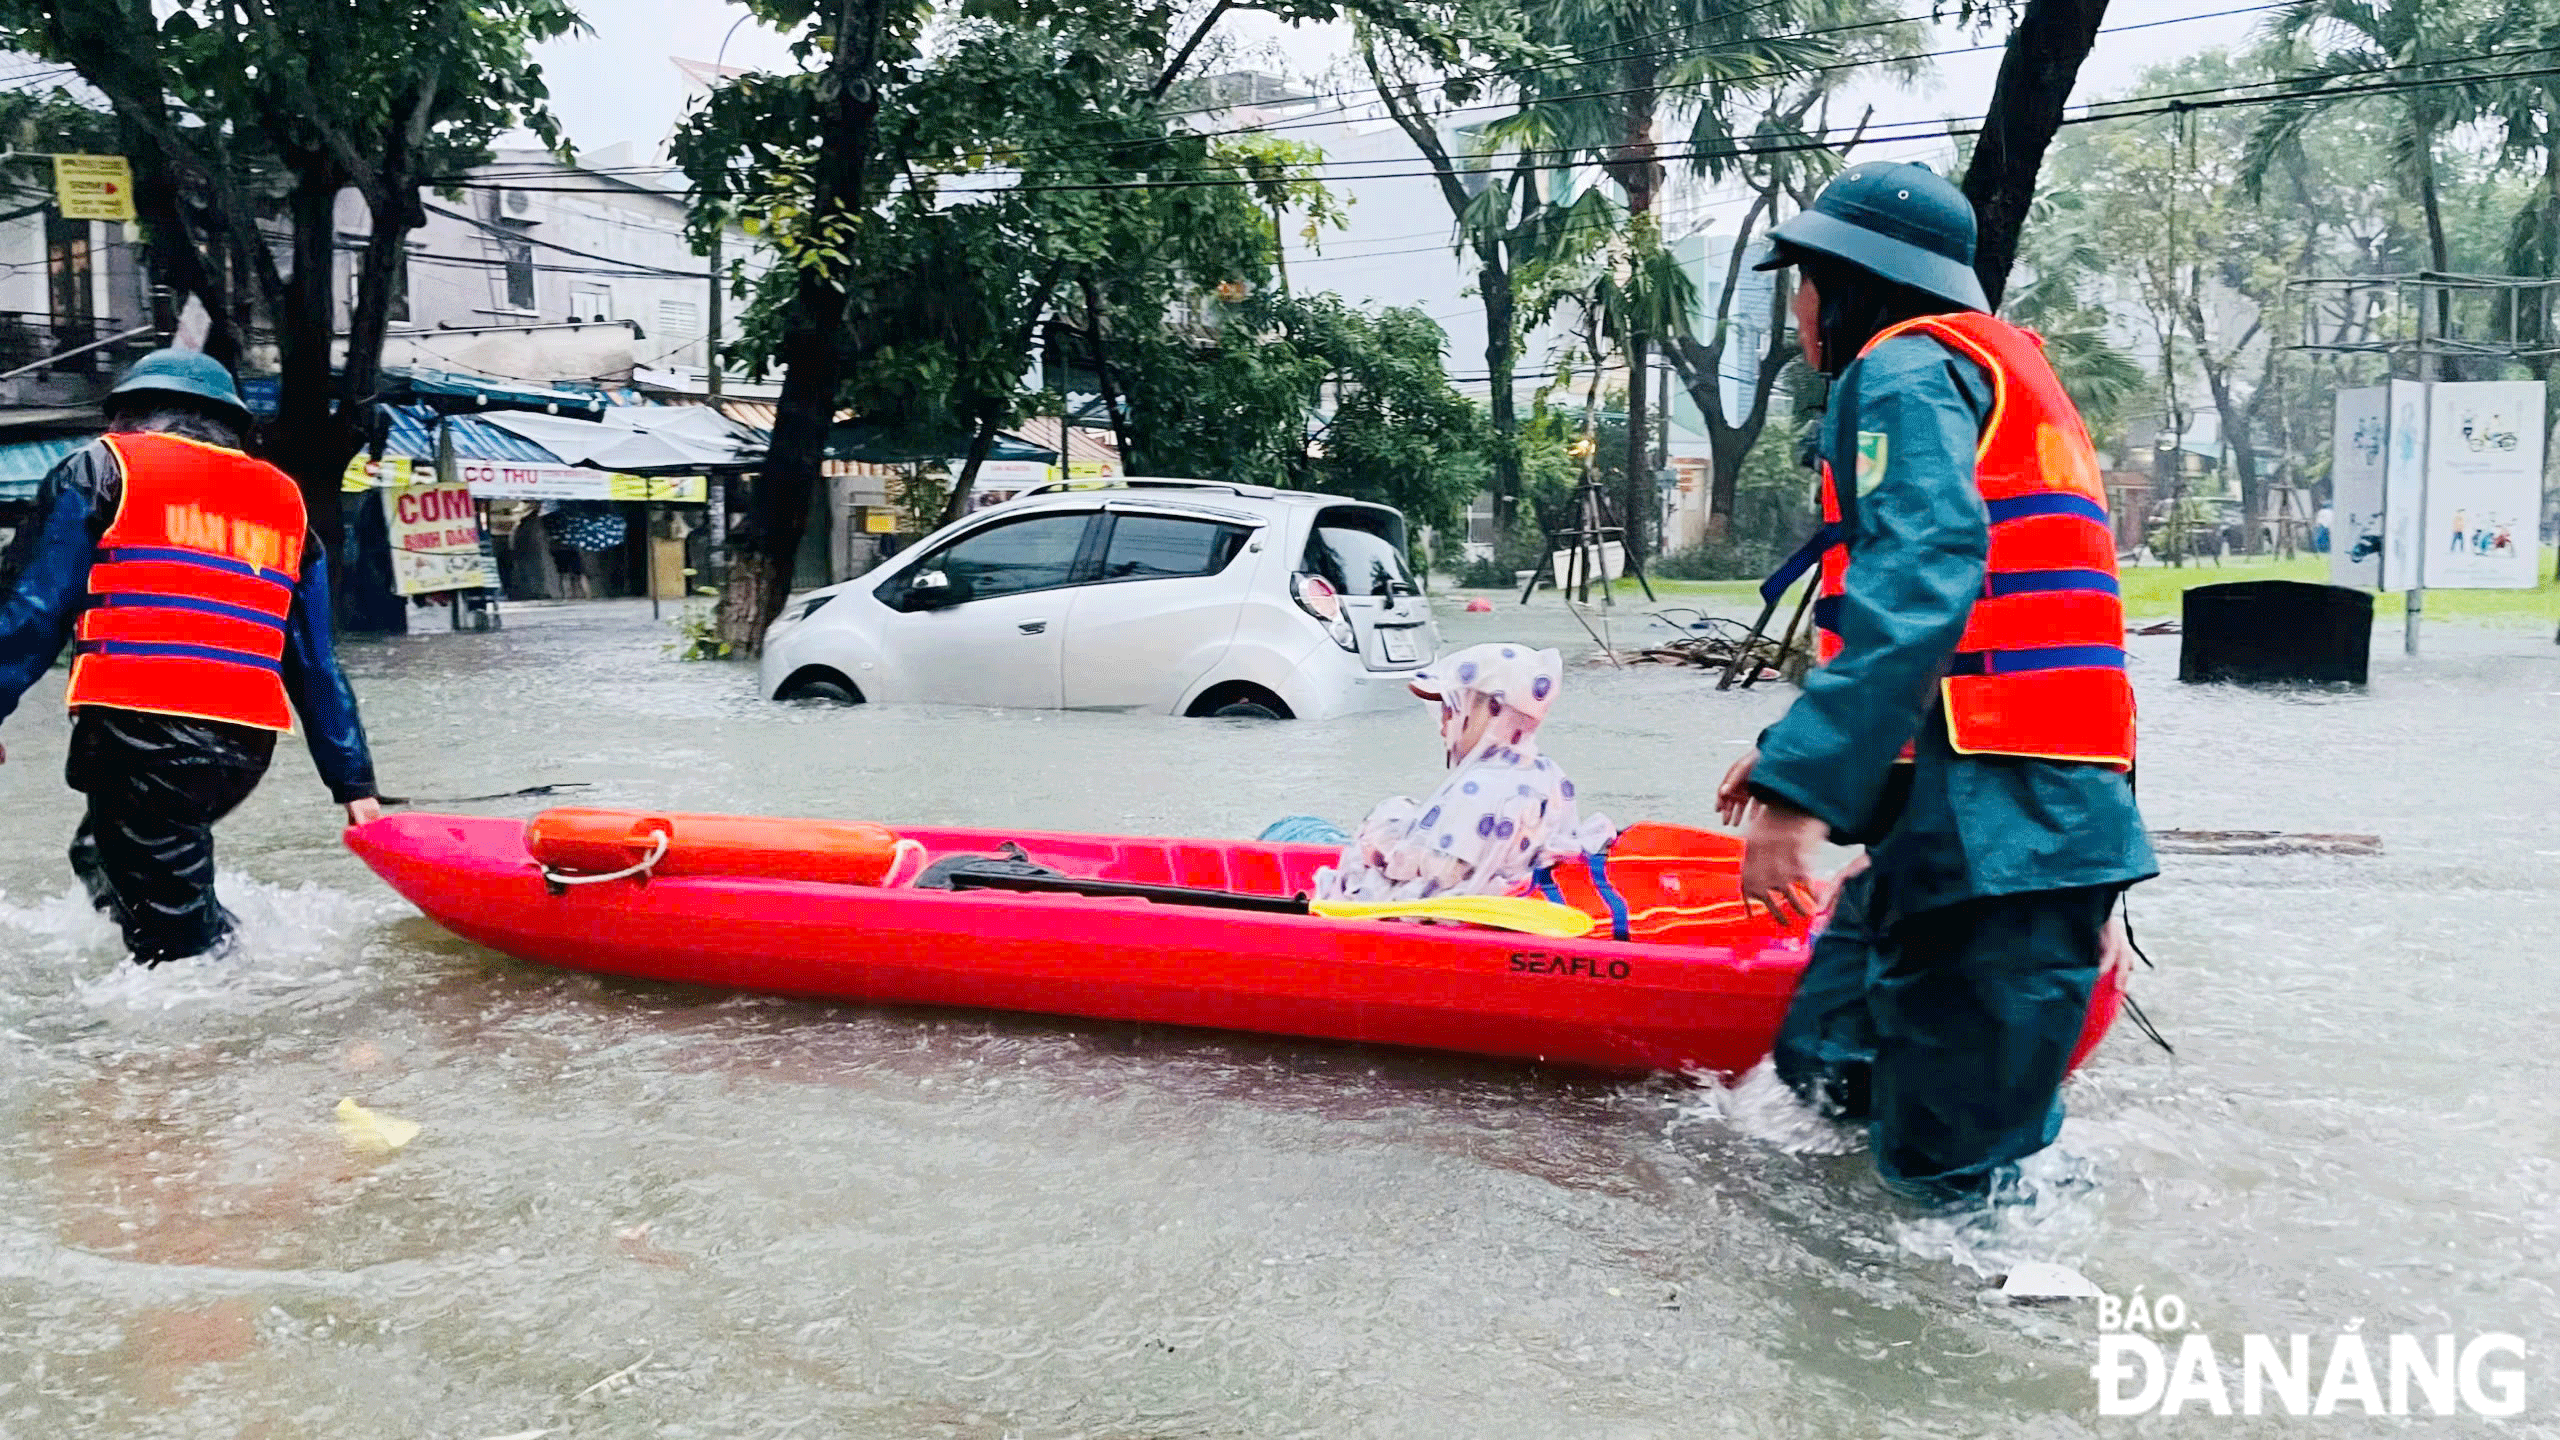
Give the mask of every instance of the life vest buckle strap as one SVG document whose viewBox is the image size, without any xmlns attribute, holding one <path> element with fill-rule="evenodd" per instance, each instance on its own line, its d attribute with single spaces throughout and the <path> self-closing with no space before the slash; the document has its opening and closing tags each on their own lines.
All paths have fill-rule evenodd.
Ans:
<svg viewBox="0 0 2560 1440">
<path fill-rule="evenodd" d="M 1945 673 L 1951 677 L 1989 676 L 2075 668 L 2124 669 L 2127 660 L 2121 646 L 2085 645 L 2003 650 L 1960 652 L 1951 657 Z"/>
<path fill-rule="evenodd" d="M 248 667 L 275 674 L 282 673 L 281 661 L 246 652 L 210 646 L 171 643 L 113 640 L 85 640 L 74 643 L 74 655 L 96 655 L 142 659 L 183 659 Z"/>
<path fill-rule="evenodd" d="M 2072 592 L 2083 592 L 2121 595 L 2117 577 L 2104 571 L 2089 569 L 2056 569 L 1989 573 L 1986 577 L 1985 592 L 1990 599 L 2015 595 Z"/>
<path fill-rule="evenodd" d="M 294 576 L 226 557 L 174 546 L 126 546 L 103 547 L 98 554 L 98 562 L 104 564 L 133 563 L 164 563 L 189 565 L 262 580 L 291 589 L 297 584 Z"/>
<path fill-rule="evenodd" d="M 261 625 L 281 632 L 287 629 L 287 616 L 193 596 L 167 595 L 136 592 L 114 592 L 102 594 L 93 593 L 89 599 L 93 607 L 119 609 L 172 609 L 223 617 Z"/>
</svg>

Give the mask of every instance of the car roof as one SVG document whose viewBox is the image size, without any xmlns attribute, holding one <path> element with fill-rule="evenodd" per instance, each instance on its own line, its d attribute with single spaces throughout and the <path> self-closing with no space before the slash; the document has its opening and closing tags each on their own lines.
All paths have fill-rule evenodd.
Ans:
<svg viewBox="0 0 2560 1440">
<path fill-rule="evenodd" d="M 1255 502 L 1292 508 L 1358 507 L 1398 514 L 1392 506 L 1319 492 L 1281 489 L 1263 485 L 1212 481 L 1179 477 L 1140 476 L 1102 480 L 1054 482 L 1028 490 L 999 508 L 1030 507 L 1041 503 L 1085 499 L 1142 499 L 1149 503 L 1209 502 L 1197 508 L 1210 509 L 1221 503 Z"/>
</svg>

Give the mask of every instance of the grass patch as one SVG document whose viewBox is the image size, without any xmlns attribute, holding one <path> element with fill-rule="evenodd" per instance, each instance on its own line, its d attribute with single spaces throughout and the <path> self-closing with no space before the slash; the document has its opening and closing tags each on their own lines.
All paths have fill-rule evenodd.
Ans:
<svg viewBox="0 0 2560 1440">
<path fill-rule="evenodd" d="M 2181 567 L 2154 565 L 2123 567 L 2120 576 L 2127 617 L 2138 622 L 2177 617 L 2185 590 L 2214 584 L 2273 579 L 2328 583 L 2328 556 L 2301 556 L 2291 560 L 2234 557 L 2218 565 L 2209 560 Z M 2427 618 L 2483 623 L 2560 625 L 2560 585 L 2553 582 L 2555 550 L 2543 546 L 2540 562 L 2541 583 L 2533 590 L 2430 590 L 2425 601 Z M 1689 605 L 1719 613 L 1755 616 L 1760 604 L 1753 581 L 1704 582 L 1655 579 L 1651 583 L 1661 603 Z M 2375 594 L 2376 619 L 2397 619 L 2405 613 L 2405 594 L 2392 592 Z M 1644 594 L 1632 579 L 1616 581 L 1615 594 L 1619 606 L 1644 608 Z M 1772 625 L 1784 624 L 1783 612 Z M 1556 593 L 1542 588 L 1542 597 Z"/>
</svg>

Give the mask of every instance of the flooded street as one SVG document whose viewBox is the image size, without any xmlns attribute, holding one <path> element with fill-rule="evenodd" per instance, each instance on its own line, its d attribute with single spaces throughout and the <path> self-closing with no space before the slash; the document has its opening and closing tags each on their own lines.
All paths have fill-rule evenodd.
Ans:
<svg viewBox="0 0 2560 1440">
<path fill-rule="evenodd" d="M 2017 1259 L 2063 1260 L 2114 1293 L 2174 1294 L 2231 1357 L 2244 1334 L 2424 1333 L 2521 1335 L 2528 1409 L 2498 1433 L 2560 1436 L 2560 995 L 2548 950 L 2560 927 L 2560 650 L 2536 630 L 2432 625 L 2422 661 L 2378 636 L 2370 692 L 2273 693 L 2176 685 L 2176 638 L 2132 640 L 2144 722 L 2141 797 L 2153 828 L 2378 832 L 2381 856 L 2172 857 L 2132 903 L 2136 937 L 2160 965 L 2133 986 L 2176 1057 L 2123 1024 L 2071 1088 L 2063 1151 L 2094 1176 L 1995 1226 L 1919 1217 L 1885 1202 L 1860 1157 L 1753 1101 L 1673 1078 L 1627 1080 L 1361 1047 L 1031 1017 L 836 1007 L 550 973 L 485 953 L 429 925 L 349 856 L 298 745 L 221 836 L 226 898 L 248 927 L 232 961 L 136 971 L 62 862 L 78 799 L 62 788 L 58 674 L 8 725 L 0 863 L 0 1436 L 867 1437 L 2050 1437 L 2127 1431 L 2097 1417 L 2090 1307 L 2004 1307 L 1985 1295 Z M 1437 737 L 1419 712 L 1290 725 L 1120 715 L 767 705 L 744 666 L 676 665 L 642 609 L 607 604 L 511 609 L 505 633 L 351 644 L 348 656 L 389 793 L 434 799 L 571 783 L 570 802 L 1047 829 L 1242 836 L 1289 812 L 1353 821 L 1377 798 L 1433 784 Z M 1710 823 L 1715 780 L 1793 691 L 1716 695 L 1706 671 L 1576 669 L 1542 739 L 1609 817 Z M 2189 1416 L 2143 1434 L 2481 1434 L 2487 1421 Z M 1440 599 L 1447 643 L 1518 637 L 1590 650 L 1553 600 L 1471 616 Z M 345 1095 L 425 1128 L 396 1153 L 351 1148 L 331 1112 Z M 523 816 L 556 799 L 447 807 Z"/>
</svg>

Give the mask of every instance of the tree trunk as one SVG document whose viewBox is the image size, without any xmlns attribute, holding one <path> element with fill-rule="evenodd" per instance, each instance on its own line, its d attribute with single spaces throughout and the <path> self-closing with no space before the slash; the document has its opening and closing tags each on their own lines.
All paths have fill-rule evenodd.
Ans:
<svg viewBox="0 0 2560 1440">
<path fill-rule="evenodd" d="M 1649 459 L 1650 428 L 1647 421 L 1649 383 L 1647 338 L 1641 326 L 1632 323 L 1625 343 L 1629 372 L 1627 410 L 1628 440 L 1621 520 L 1629 562 L 1639 561 L 1645 554 L 1650 514 L 1656 503 Z"/>
<path fill-rule="evenodd" d="M 2043 158 L 2059 127 L 2079 69 L 2093 47 L 2108 0 L 2028 0 L 2006 50 L 1988 111 L 1962 188 L 1976 208 L 1980 228 L 1975 269 L 1996 310 L 2014 264 Z"/>
<path fill-rule="evenodd" d="M 941 517 L 941 524 L 951 524 L 963 516 L 987 454 L 991 450 L 999 414 L 992 411 L 982 415 L 962 472 L 955 477 Z M 1027 353 L 1030 343 L 1063 275 L 1064 262 L 1053 261 L 1029 301 L 1021 324 L 1016 330 L 1011 349 L 1016 354 Z M 1059 464 L 1062 475 L 1067 464 L 1065 425 L 1061 419 Z"/>
<path fill-rule="evenodd" d="M 324 160 L 309 154 L 296 157 L 299 179 L 288 198 L 294 260 L 277 325 L 280 370 L 278 412 L 270 437 L 269 458 L 294 478 L 305 502 L 309 524 L 330 558 L 335 589 L 344 593 L 345 566 L 341 485 L 344 469 L 360 443 L 333 405 L 332 346 L 335 316 L 334 273 L 335 207 L 344 178 Z"/>
<path fill-rule="evenodd" d="M 950 525 L 965 515 L 979 473 L 992 447 L 998 426 L 999 412 L 991 408 L 981 411 L 962 470 L 953 480 L 939 518 L 939 525 Z M 1061 436 L 1062 446 L 1064 437 L 1062 424 Z"/>
<path fill-rule="evenodd" d="M 777 353 L 786 369 L 773 434 L 754 495 L 754 549 L 739 555 L 736 567 L 755 602 L 747 633 L 752 650 L 787 601 L 813 498 L 818 489 L 842 371 L 842 323 L 848 297 L 835 279 L 822 269 L 800 269 Z M 822 139 L 813 168 L 812 216 L 819 225 L 857 216 L 865 206 L 864 183 L 880 101 L 875 73 L 888 0 L 832 0 L 834 40 L 827 73 L 821 83 Z"/>
<path fill-rule="evenodd" d="M 1103 338 L 1103 314 L 1097 289 L 1089 273 L 1082 278 L 1082 290 L 1086 304 L 1086 328 L 1090 358 L 1094 367 L 1099 394 L 1112 430 L 1124 475 L 1141 473 L 1129 437 L 1119 396 L 1112 378 Z M 1063 447 L 1065 438 L 1063 424 L 1061 438 Z"/>
<path fill-rule="evenodd" d="M 1493 505 L 1496 550 L 1508 542 L 1520 508 L 1524 483 L 1519 446 L 1514 376 L 1517 364 L 1516 303 L 1510 274 L 1503 263 L 1498 244 L 1478 246 L 1480 263 L 1478 283 L 1487 325 L 1486 357 L 1489 380 L 1489 419 L 1495 435 Z"/>
<path fill-rule="evenodd" d="M 1654 58 L 1642 56 L 1629 62 L 1626 74 L 1627 103 L 1624 141 L 1612 169 L 1626 191 L 1630 234 L 1635 238 L 1623 343 L 1628 370 L 1626 475 L 1621 519 L 1627 558 L 1631 566 L 1646 554 L 1649 512 L 1656 507 L 1650 470 L 1647 413 L 1650 347 L 1646 316 L 1650 297 L 1645 294 L 1647 250 L 1657 242 L 1650 213 L 1659 178 L 1652 132 L 1659 65 Z"/>
<path fill-rule="evenodd" d="M 2542 138 L 2545 157 L 2542 203 L 2542 265 L 2544 274 L 2560 274 L 2560 117 L 2555 117 Z M 2540 311 L 2534 326 L 2534 343 L 2541 352 L 2526 361 L 2530 374 L 2547 385 L 2552 379 L 2554 338 L 2551 301 L 2547 291 L 2536 299 Z M 2524 304 L 2521 292 L 2513 297 L 2510 304 Z"/>
<path fill-rule="evenodd" d="M 2420 202 L 2428 236 L 2431 269 L 2440 276 L 2450 271 L 2449 242 L 2442 212 L 2440 192 L 2431 135 L 2420 134 L 2413 136 L 2413 151 L 2418 157 Z M 2436 338 L 2440 341 L 2451 336 L 2450 290 L 2440 289 L 2436 293 L 2437 307 Z"/>
</svg>

